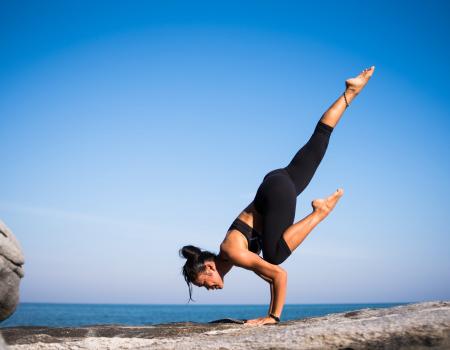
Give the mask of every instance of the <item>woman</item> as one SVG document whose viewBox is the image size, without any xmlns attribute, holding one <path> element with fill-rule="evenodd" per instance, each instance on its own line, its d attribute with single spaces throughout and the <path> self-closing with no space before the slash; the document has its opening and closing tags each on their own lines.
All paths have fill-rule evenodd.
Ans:
<svg viewBox="0 0 450 350">
<path fill-rule="evenodd" d="M 279 266 L 301 243 L 317 224 L 327 217 L 343 194 L 343 190 L 339 189 L 325 199 L 312 200 L 312 212 L 299 222 L 294 223 L 296 198 L 305 188 L 312 178 L 324 155 L 332 132 L 349 104 L 360 92 L 373 74 L 375 67 L 373 66 L 360 73 L 357 77 L 346 80 L 346 90 L 321 117 L 310 139 L 296 154 L 286 167 L 273 170 L 266 174 L 258 189 L 253 201 L 244 209 L 231 225 L 220 247 L 219 255 L 191 246 L 185 246 L 179 252 L 187 260 L 182 271 L 189 288 L 190 300 L 192 295 L 192 284 L 209 289 L 222 289 L 224 285 L 224 277 L 234 265 L 253 271 L 270 284 L 271 300 L 267 316 L 252 320 L 248 320 L 246 324 L 267 324 L 279 322 L 285 300 L 287 281 L 287 272 Z M 258 256 L 262 250 L 262 257 Z"/>
</svg>

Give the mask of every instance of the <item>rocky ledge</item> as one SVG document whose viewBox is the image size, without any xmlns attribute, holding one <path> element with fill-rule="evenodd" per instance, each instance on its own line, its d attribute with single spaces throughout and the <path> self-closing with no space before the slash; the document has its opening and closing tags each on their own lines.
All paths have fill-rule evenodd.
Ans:
<svg viewBox="0 0 450 350">
<path fill-rule="evenodd" d="M 2 333 L 11 350 L 84 349 L 219 349 L 344 349 L 450 349 L 450 301 L 432 301 L 380 309 L 368 308 L 354 311 L 279 323 L 275 325 L 252 327 L 238 324 L 222 323 L 207 324 L 189 323 L 179 323 L 149 326 L 127 326 L 111 325 L 68 328 L 29 327 L 2 328 Z"/>
</svg>

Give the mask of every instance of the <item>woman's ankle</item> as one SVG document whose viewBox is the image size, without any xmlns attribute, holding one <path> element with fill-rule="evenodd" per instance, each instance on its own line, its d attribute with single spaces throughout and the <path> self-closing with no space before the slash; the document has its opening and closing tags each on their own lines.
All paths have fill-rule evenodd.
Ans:
<svg viewBox="0 0 450 350">
<path fill-rule="evenodd" d="M 347 89 L 346 87 L 345 93 L 348 99 L 348 97 L 349 97 L 353 98 L 357 96 L 360 92 L 353 88 L 349 87 Z"/>
<path fill-rule="evenodd" d="M 356 91 L 355 89 L 351 88 L 346 88 L 345 92 L 342 94 L 345 101 L 349 106 L 350 104 L 354 98 L 358 95 L 360 91 Z"/>
</svg>

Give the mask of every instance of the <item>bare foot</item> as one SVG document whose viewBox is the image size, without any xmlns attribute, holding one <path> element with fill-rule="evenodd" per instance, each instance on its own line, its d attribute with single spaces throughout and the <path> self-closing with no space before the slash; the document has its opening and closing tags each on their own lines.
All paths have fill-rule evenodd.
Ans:
<svg viewBox="0 0 450 350">
<path fill-rule="evenodd" d="M 359 94 L 361 90 L 362 90 L 369 80 L 373 73 L 375 69 L 375 66 L 371 66 L 373 67 L 367 68 L 360 73 L 357 77 L 348 79 L 345 83 L 346 85 L 346 92 L 355 95 Z"/>
<path fill-rule="evenodd" d="M 324 199 L 319 199 L 313 200 L 311 204 L 313 208 L 314 212 L 318 213 L 319 214 L 321 218 L 325 218 L 333 209 L 337 203 L 339 199 L 343 196 L 344 192 L 343 189 L 337 189 L 333 194 L 328 197 Z"/>
</svg>

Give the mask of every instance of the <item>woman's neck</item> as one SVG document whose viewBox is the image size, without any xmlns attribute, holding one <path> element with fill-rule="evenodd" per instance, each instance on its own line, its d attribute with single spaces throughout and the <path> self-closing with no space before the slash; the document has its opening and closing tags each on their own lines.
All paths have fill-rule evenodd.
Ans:
<svg viewBox="0 0 450 350">
<path fill-rule="evenodd" d="M 223 279 L 226 274 L 230 271 L 233 266 L 233 265 L 230 261 L 223 258 L 222 258 L 220 254 L 215 258 L 216 269 L 222 278 Z"/>
</svg>

